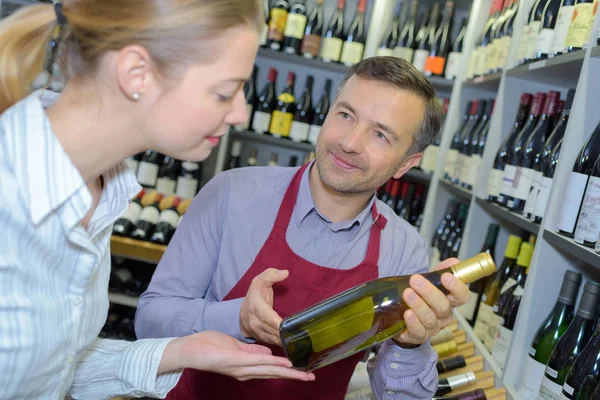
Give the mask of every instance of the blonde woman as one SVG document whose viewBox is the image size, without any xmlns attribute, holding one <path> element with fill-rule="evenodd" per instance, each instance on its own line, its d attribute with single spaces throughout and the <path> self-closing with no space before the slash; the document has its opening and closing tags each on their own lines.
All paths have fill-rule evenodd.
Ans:
<svg viewBox="0 0 600 400">
<path fill-rule="evenodd" d="M 217 332 L 204 332 L 182 338 L 128 342 L 97 339 L 108 311 L 107 289 L 110 266 L 109 241 L 111 226 L 140 188 L 123 162 L 124 158 L 149 148 L 183 160 L 205 160 L 229 126 L 247 119 L 242 88 L 251 73 L 262 17 L 261 0 L 77 0 L 53 5 L 43 4 L 27 7 L 0 23 L 0 254 L 0 398 L 105 398 L 118 395 L 163 397 L 177 383 L 182 367 L 218 372 L 241 380 L 274 377 L 312 381 L 314 375 L 293 370 L 287 360 L 272 356 L 267 348 L 243 343 Z M 49 40 L 60 29 L 60 61 L 68 81 L 61 96 L 42 90 L 30 93 L 31 83 L 41 72 Z"/>
</svg>

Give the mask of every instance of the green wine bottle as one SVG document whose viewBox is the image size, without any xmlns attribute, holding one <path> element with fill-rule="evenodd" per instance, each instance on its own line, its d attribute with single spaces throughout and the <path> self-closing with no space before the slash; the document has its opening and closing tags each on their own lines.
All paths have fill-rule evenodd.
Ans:
<svg viewBox="0 0 600 400">
<path fill-rule="evenodd" d="M 582 296 L 577 311 L 576 316 L 565 333 L 557 343 L 549 359 L 538 397 L 538 399 L 551 400 L 559 398 L 567 375 L 576 358 L 586 345 L 592 335 L 600 304 L 600 285 L 594 282 L 586 282 Z"/>
<path fill-rule="evenodd" d="M 577 357 L 567 375 L 562 390 L 561 399 L 587 400 L 591 399 L 593 393 L 600 381 L 600 375 L 598 372 L 600 369 L 600 321 L 598 321 L 594 332 L 588 343 Z"/>
<path fill-rule="evenodd" d="M 525 357 L 524 373 L 521 376 L 521 381 L 518 389 L 521 397 L 518 398 L 531 399 L 536 397 L 539 390 L 544 374 L 546 365 L 557 342 L 567 329 L 573 318 L 574 312 L 574 307 L 581 281 L 581 274 L 571 271 L 566 271 L 558 299 L 550 313 L 539 328 L 533 339 L 529 352 L 529 357 Z"/>
<path fill-rule="evenodd" d="M 364 283 L 319 303 L 284 319 L 280 326 L 280 336 L 286 355 L 297 369 L 311 371 L 333 363 L 369 348 L 376 342 L 380 342 L 402 332 L 406 326 L 403 316 L 408 307 L 403 300 L 402 295 L 405 289 L 409 287 L 410 276 L 382 278 Z M 466 284 L 494 273 L 496 269 L 494 262 L 488 253 L 483 253 L 445 269 L 429 272 L 421 275 L 447 294 L 440 277 L 445 273 L 451 273 Z"/>
</svg>

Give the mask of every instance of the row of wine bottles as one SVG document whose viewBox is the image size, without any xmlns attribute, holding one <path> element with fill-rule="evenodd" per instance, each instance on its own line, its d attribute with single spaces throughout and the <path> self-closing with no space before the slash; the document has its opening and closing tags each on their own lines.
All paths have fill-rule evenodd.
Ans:
<svg viewBox="0 0 600 400">
<path fill-rule="evenodd" d="M 184 200 L 194 198 L 200 189 L 200 184 L 202 177 L 202 167 L 201 163 L 178 160 L 151 150 L 147 151 L 128 158 L 126 161 L 130 168 L 134 173 L 139 183 L 145 188 L 151 190 L 155 190 L 166 197 L 175 195 Z"/>
<path fill-rule="evenodd" d="M 113 235 L 128 237 L 139 240 L 148 241 L 159 244 L 164 245 L 168 244 L 180 222 L 192 199 L 182 200 L 174 195 L 166 197 L 163 194 L 156 191 L 148 191 L 142 190 L 129 204 L 125 212 L 115 223 L 113 227 Z"/>
<path fill-rule="evenodd" d="M 423 154 L 418 167 L 427 173 L 433 173 L 436 167 L 439 154 L 439 150 L 441 142 L 441 132 L 443 132 L 443 125 L 439 133 L 436 137 L 433 143 L 431 144 L 424 150 Z M 448 111 L 450 98 L 438 98 L 438 101 L 442 104 L 444 116 L 444 124 Z"/>
<path fill-rule="evenodd" d="M 298 99 L 294 96 L 295 75 L 292 71 L 288 73 L 285 88 L 278 96 L 276 92 L 277 69 L 270 67 L 267 82 L 259 95 L 256 91 L 256 77 L 258 70 L 255 66 L 252 77 L 246 84 L 244 89 L 248 113 L 248 119 L 246 124 L 233 127 L 238 131 L 243 131 L 249 129 L 260 134 L 268 134 L 281 138 L 291 139 L 297 142 L 308 142 L 315 144 L 330 107 L 332 81 L 327 79 L 323 92 L 315 107 L 313 109 L 312 94 L 314 79 L 311 75 L 307 76 L 302 96 Z"/>
<path fill-rule="evenodd" d="M 466 204 L 458 202 L 452 198 L 448 203 L 446 211 L 444 216 L 439 223 L 432 240 L 432 248 L 430 260 L 430 267 L 435 268 L 441 261 L 451 257 L 457 257 L 462 243 L 462 238 L 469 208 Z"/>
<path fill-rule="evenodd" d="M 112 257 L 112 263 L 108 289 L 109 292 L 121 294 L 132 297 L 139 297 L 147 288 L 151 280 L 154 270 L 153 266 L 145 262 L 138 261 L 116 257 Z"/>
<path fill-rule="evenodd" d="M 490 122 L 495 102 L 492 98 L 487 100 L 476 100 L 467 103 L 467 109 L 463 118 L 463 123 L 453 136 L 451 144 L 447 154 L 444 169 L 443 178 L 463 187 L 468 190 L 472 190 L 477 180 L 483 153 L 490 127 Z"/>
<path fill-rule="evenodd" d="M 381 201 L 387 204 L 398 215 L 419 230 L 422 223 L 423 217 L 423 212 L 425 201 L 426 190 L 425 185 L 400 179 L 391 178 L 385 185 L 380 188 L 378 195 Z"/>
<path fill-rule="evenodd" d="M 242 147 L 241 141 L 235 141 L 232 145 L 230 155 L 228 167 L 227 169 L 233 169 L 243 167 L 259 166 L 259 153 L 257 148 L 253 147 L 248 158 L 245 162 L 241 159 Z M 295 167 L 300 165 L 298 156 L 294 155 L 290 156 L 287 164 L 280 163 L 280 159 L 279 154 L 275 152 L 271 152 L 269 162 L 264 165 L 271 166 L 282 166 L 286 165 L 290 167 Z M 302 162 L 305 164 L 311 161 L 315 158 L 315 152 L 311 152 L 306 154 Z"/>
<path fill-rule="evenodd" d="M 135 315 L 136 309 L 127 306 L 111 304 L 109 308 L 108 314 L 105 325 L 103 327 L 99 335 L 100 338 L 114 339 L 132 341 L 136 340 L 135 329 Z"/>
<path fill-rule="evenodd" d="M 494 202 L 540 224 L 546 208 L 553 177 L 558 163 L 564 134 L 566 129 L 575 92 L 572 88 L 568 92 L 566 102 L 559 101 L 559 92 L 551 91 L 547 94 L 539 92 L 534 96 L 528 93 L 522 93 L 516 119 L 510 131 L 497 152 L 487 186 L 488 201 Z"/>
</svg>

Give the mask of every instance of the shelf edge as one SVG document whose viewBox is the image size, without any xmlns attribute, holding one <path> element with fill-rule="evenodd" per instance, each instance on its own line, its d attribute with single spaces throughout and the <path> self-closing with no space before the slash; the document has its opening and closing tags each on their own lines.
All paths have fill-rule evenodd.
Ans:
<svg viewBox="0 0 600 400">
<path fill-rule="evenodd" d="M 133 297 L 118 293 L 113 293 L 109 292 L 108 294 L 109 302 L 113 304 L 121 305 L 130 307 L 135 308 L 137 308 L 139 300 L 139 298 Z"/>
</svg>

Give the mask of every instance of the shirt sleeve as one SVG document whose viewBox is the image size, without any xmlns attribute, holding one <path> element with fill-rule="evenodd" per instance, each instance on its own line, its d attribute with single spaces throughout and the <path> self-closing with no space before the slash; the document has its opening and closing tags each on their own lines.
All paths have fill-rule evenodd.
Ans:
<svg viewBox="0 0 600 400">
<path fill-rule="evenodd" d="M 240 340 L 247 341 L 240 332 L 239 317 L 242 299 L 217 302 L 209 301 L 205 298 L 218 262 L 221 241 L 223 230 L 222 221 L 226 211 L 229 188 L 228 173 L 221 173 L 206 184 L 192 202 L 157 267 L 147 291 L 141 296 L 136 314 L 135 329 L 138 338 L 180 337 L 207 330 L 219 331 Z"/>
<path fill-rule="evenodd" d="M 171 339 L 140 340 L 133 342 L 98 339 L 90 345 L 76 365 L 73 382 L 68 394 L 75 399 L 104 399 L 119 396 L 164 398 L 167 394 L 177 383 L 181 375 L 181 370 L 158 375 L 157 371 L 165 348 Z"/>
</svg>

